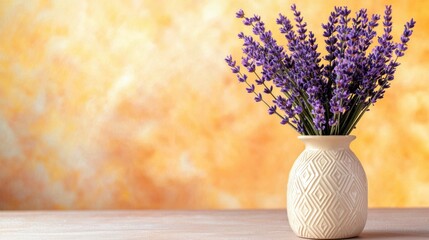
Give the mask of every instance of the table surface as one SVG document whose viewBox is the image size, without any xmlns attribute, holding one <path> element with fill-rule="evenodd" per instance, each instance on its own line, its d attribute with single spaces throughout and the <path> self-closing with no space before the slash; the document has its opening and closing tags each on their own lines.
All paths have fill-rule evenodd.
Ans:
<svg viewBox="0 0 429 240">
<path fill-rule="evenodd" d="M 245 240 L 262 239 L 301 239 L 294 235 L 289 226 L 285 210 L 198 210 L 180 211 L 158 210 L 137 210 L 133 211 L 0 211 L 0 239 L 151 239 L 155 240 L 178 239 L 241 239 Z M 429 208 L 421 208 L 419 209 L 370 209 L 366 226 L 359 239 L 405 239 L 409 240 L 416 239 L 429 239 Z"/>
</svg>

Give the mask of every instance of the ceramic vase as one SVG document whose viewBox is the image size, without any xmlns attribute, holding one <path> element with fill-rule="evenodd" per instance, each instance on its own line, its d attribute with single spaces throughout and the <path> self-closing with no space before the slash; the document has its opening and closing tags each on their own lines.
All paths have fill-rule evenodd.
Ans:
<svg viewBox="0 0 429 240">
<path fill-rule="evenodd" d="M 293 165 L 289 177 L 287 189 L 287 212 L 289 223 L 294 233 L 299 237 L 315 239 L 338 239 L 358 236 L 362 231 L 366 223 L 368 204 L 366 175 L 360 162 L 349 146 L 356 136 L 302 136 L 297 137 L 304 142 L 305 148 Z"/>
</svg>

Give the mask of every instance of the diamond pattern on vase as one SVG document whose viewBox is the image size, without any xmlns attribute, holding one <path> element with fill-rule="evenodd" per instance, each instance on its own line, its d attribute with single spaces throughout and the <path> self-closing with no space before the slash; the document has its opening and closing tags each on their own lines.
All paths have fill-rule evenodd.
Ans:
<svg viewBox="0 0 429 240">
<path fill-rule="evenodd" d="M 299 176 L 300 180 L 300 183 L 302 184 L 302 188 L 304 191 L 309 187 L 307 186 L 311 185 L 318 176 L 317 175 L 317 170 L 316 172 L 313 165 L 308 165 L 308 167 L 304 169 L 301 170 L 303 170 L 301 175 Z"/>
<path fill-rule="evenodd" d="M 293 230 L 298 236 L 308 238 L 318 238 L 322 239 L 331 238 L 344 238 L 356 236 L 361 232 L 366 222 L 367 206 L 367 182 L 365 173 L 359 161 L 350 149 L 342 149 L 335 150 L 326 150 L 306 149 L 299 157 L 294 164 L 290 173 L 289 178 L 287 194 L 287 209 L 289 221 Z"/>
<path fill-rule="evenodd" d="M 335 231 L 335 224 L 329 216 L 330 215 L 325 215 L 325 216 L 318 218 L 318 220 L 314 226 L 315 232 L 317 237 L 320 238 L 324 238 L 325 235 L 332 235 L 332 232 Z"/>
</svg>

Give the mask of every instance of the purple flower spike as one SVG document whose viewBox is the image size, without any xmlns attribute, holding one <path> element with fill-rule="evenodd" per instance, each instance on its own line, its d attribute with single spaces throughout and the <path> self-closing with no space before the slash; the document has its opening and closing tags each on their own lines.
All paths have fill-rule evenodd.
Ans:
<svg viewBox="0 0 429 240">
<path fill-rule="evenodd" d="M 401 42 L 397 44 L 397 49 L 396 47 L 395 54 L 398 56 L 396 57 L 400 57 L 404 56 L 404 52 L 408 49 L 407 44 L 410 39 L 411 35 L 412 35 L 413 31 L 412 29 L 414 28 L 416 21 L 415 23 L 414 19 L 411 19 L 410 21 L 405 24 L 403 33 L 400 39 L 401 41 Z"/>
<path fill-rule="evenodd" d="M 225 60 L 227 63 L 229 67 L 235 67 L 236 63 L 237 62 L 233 60 L 231 55 L 230 55 L 226 57 Z"/>
</svg>

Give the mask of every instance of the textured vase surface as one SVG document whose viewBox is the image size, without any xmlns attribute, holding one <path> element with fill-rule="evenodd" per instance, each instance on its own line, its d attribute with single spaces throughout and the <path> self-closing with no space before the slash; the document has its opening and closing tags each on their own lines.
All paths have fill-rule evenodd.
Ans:
<svg viewBox="0 0 429 240">
<path fill-rule="evenodd" d="M 355 237 L 361 233 L 366 223 L 368 206 L 367 181 L 364 169 L 354 153 L 349 148 L 350 142 L 354 140 L 356 136 L 301 136 L 297 137 L 305 143 L 305 149 L 295 162 L 290 172 L 287 190 L 287 211 L 289 223 L 295 234 L 300 237 L 318 239 L 335 239 Z"/>
</svg>

